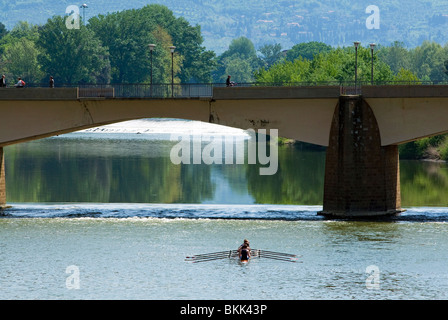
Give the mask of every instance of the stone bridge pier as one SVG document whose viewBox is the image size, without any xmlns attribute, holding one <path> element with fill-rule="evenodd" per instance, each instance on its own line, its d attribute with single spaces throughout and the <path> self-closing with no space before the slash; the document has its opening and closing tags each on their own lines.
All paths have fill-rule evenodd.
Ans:
<svg viewBox="0 0 448 320">
<path fill-rule="evenodd" d="M 5 174 L 5 165 L 3 147 L 0 147 L 0 209 L 5 208 L 6 206 L 6 193 Z"/>
<path fill-rule="evenodd" d="M 381 146 L 381 140 L 380 133 L 376 119 L 372 110 L 362 96 L 341 96 L 335 110 L 331 126 L 329 144 L 326 155 L 323 209 L 319 214 L 331 217 L 355 218 L 360 217 L 396 215 L 403 211 L 401 207 L 398 145 Z"/>
</svg>

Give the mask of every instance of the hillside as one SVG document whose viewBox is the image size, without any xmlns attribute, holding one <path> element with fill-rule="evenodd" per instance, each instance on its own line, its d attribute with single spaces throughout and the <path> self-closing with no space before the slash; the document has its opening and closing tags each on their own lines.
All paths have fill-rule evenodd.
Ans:
<svg viewBox="0 0 448 320">
<path fill-rule="evenodd" d="M 366 20 L 372 13 L 366 13 L 366 8 L 373 3 L 369 0 L 328 0 L 324 1 L 310 0 L 248 0 L 244 1 L 230 0 L 225 1 L 209 0 L 84 0 L 89 7 L 86 11 L 86 19 L 101 14 L 133 8 L 140 8 L 147 4 L 156 3 L 166 5 L 175 15 L 185 17 L 192 25 L 201 24 L 205 46 L 219 54 L 226 50 L 231 40 L 240 36 L 245 36 L 252 40 L 257 48 L 265 44 L 281 43 L 283 48 L 287 49 L 300 42 L 311 41 L 321 41 L 334 46 L 351 45 L 356 39 L 366 45 L 371 42 L 387 45 L 396 40 L 404 42 L 409 48 L 419 45 L 425 40 L 433 40 L 444 45 L 448 40 L 446 30 L 448 26 L 448 2 L 440 0 L 427 1 L 407 0 L 394 0 L 377 2 L 380 13 L 380 22 L 379 29 L 367 29 Z M 22 0 L 16 1 L 0 0 L 0 20 L 9 30 L 21 19 L 34 24 L 41 24 L 54 15 L 64 15 L 67 5 L 82 5 L 72 0 Z"/>
</svg>

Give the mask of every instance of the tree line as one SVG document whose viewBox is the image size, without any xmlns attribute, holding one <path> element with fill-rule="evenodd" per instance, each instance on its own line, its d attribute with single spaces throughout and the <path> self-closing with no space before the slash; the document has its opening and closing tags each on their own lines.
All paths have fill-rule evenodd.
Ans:
<svg viewBox="0 0 448 320">
<path fill-rule="evenodd" d="M 268 84 L 317 83 L 321 82 L 334 83 L 350 82 L 355 80 L 355 59 L 357 59 L 357 72 L 358 80 L 364 83 L 370 83 L 372 72 L 372 59 L 373 61 L 373 79 L 375 83 L 394 82 L 414 83 L 448 81 L 448 44 L 443 46 L 435 42 L 424 41 L 420 46 L 408 50 L 403 43 L 397 41 L 389 46 L 375 45 L 373 55 L 369 45 L 358 47 L 357 55 L 354 47 L 333 47 L 321 42 L 311 42 L 296 44 L 289 50 L 282 50 L 281 44 L 270 44 L 262 46 L 258 51 L 258 55 L 251 49 L 251 58 L 247 59 L 247 54 L 239 54 L 233 47 L 238 47 L 241 43 L 246 42 L 246 48 L 252 48 L 250 40 L 241 38 L 233 41 L 229 48 L 218 60 L 222 69 L 235 74 L 244 81 Z M 222 56 L 226 57 L 232 52 L 232 62 L 226 64 L 226 60 L 221 58 Z M 239 68 L 231 67 L 239 64 Z"/>
<path fill-rule="evenodd" d="M 86 23 L 81 21 L 79 30 L 67 28 L 66 21 L 67 17 L 55 16 L 42 25 L 32 25 L 26 22 L 19 22 L 10 32 L 0 22 L 0 71 L 10 79 L 10 83 L 20 76 L 30 83 L 45 83 L 50 75 L 56 78 L 57 84 L 103 83 L 149 83 L 152 74 L 154 83 L 171 83 L 171 71 L 174 71 L 174 83 L 224 83 L 229 74 L 236 83 L 285 84 L 304 82 L 338 82 L 353 81 L 355 72 L 355 47 L 333 47 L 324 43 L 315 41 L 296 44 L 287 51 L 278 43 L 264 45 L 256 49 L 251 39 L 240 37 L 232 40 L 227 50 L 218 56 L 204 47 L 200 25 L 192 26 L 184 17 L 176 18 L 171 10 L 162 5 L 152 4 L 139 9 L 131 9 L 93 17 Z M 395 42 L 388 46 L 376 45 L 373 57 L 373 73 L 375 82 L 398 81 L 448 81 L 448 45 L 443 46 L 435 42 L 425 41 L 421 45 L 411 49 L 406 48 L 402 42 Z M 370 83 L 371 76 L 372 56 L 368 44 L 359 47 L 357 56 L 358 80 Z M 152 56 L 147 44 L 156 44 Z M 172 57 L 169 47 L 173 45 L 177 47 Z"/>
<path fill-rule="evenodd" d="M 59 84 L 99 83 L 134 83 L 149 82 L 152 71 L 154 83 L 171 83 L 171 71 L 173 67 L 176 82 L 211 82 L 211 71 L 215 65 L 215 54 L 202 46 L 201 30 L 199 26 L 192 26 L 182 17 L 176 18 L 166 6 L 152 4 L 141 8 L 95 16 L 85 24 L 81 21 L 79 28 L 68 28 L 66 24 L 67 17 L 55 16 L 42 25 L 32 25 L 26 22 L 20 22 L 10 32 L 0 23 L 0 71 L 11 79 L 21 76 L 30 83 L 39 83 L 53 76 Z M 153 61 L 151 70 L 149 44 L 156 44 L 152 55 Z M 177 46 L 172 61 L 169 46 Z"/>
</svg>

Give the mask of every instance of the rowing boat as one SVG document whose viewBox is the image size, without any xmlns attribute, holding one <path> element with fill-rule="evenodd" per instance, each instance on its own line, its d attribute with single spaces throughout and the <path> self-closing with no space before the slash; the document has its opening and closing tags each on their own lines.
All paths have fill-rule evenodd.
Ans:
<svg viewBox="0 0 448 320">
<path fill-rule="evenodd" d="M 290 262 L 297 262 L 297 256 L 293 254 L 276 252 L 267 250 L 251 249 L 251 252 L 249 260 L 239 260 L 239 254 L 237 250 L 230 250 L 210 253 L 194 255 L 195 256 L 187 256 L 185 260 L 194 263 L 210 261 L 222 259 L 235 259 L 240 262 L 244 264 L 248 263 L 253 258 L 262 258 L 271 259 Z"/>
</svg>

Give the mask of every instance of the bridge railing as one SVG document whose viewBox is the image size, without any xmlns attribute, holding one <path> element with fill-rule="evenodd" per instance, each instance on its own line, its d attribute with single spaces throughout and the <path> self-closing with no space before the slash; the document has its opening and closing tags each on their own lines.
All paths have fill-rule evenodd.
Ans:
<svg viewBox="0 0 448 320">
<path fill-rule="evenodd" d="M 108 97 L 113 93 L 113 97 L 122 98 L 190 98 L 212 97 L 214 84 L 134 84 L 111 84 L 107 85 L 85 85 L 79 86 L 79 97 L 91 97 L 92 95 Z M 93 87 L 96 91 L 92 91 Z"/>
<path fill-rule="evenodd" d="M 142 84 L 118 84 L 96 85 L 79 85 L 79 96 L 84 98 L 97 96 L 100 97 L 133 98 L 153 98 L 157 99 L 164 98 L 209 98 L 213 96 L 213 88 L 218 87 L 226 87 L 225 83 L 211 83 L 163 84 Z M 346 82 L 334 81 L 327 81 L 325 82 L 314 82 L 272 83 L 236 83 L 231 87 L 267 87 L 290 86 L 300 87 L 323 86 L 339 86 L 341 95 L 358 95 L 362 94 L 362 87 L 372 85 L 370 81 L 360 81 L 356 83 L 353 81 Z M 448 84 L 448 81 L 375 81 L 373 85 L 433 85 Z"/>
<path fill-rule="evenodd" d="M 79 87 L 79 98 L 146 98 L 144 99 L 152 98 L 156 99 L 165 98 L 209 98 L 213 96 L 213 88 L 218 87 L 226 87 L 226 83 L 197 83 L 175 84 L 168 83 L 158 84 L 141 83 L 137 84 L 71 84 L 67 85 L 61 84 L 56 85 L 56 87 Z M 372 85 L 370 81 L 358 81 L 355 85 L 354 81 L 345 82 L 335 81 L 327 81 L 325 82 L 303 82 L 259 83 L 235 83 L 231 87 L 267 87 L 290 86 L 300 87 L 321 86 L 339 86 L 341 95 L 357 95 L 362 94 L 362 87 Z M 373 85 L 444 85 L 448 85 L 448 81 L 375 81 Z M 27 84 L 27 87 L 49 87 L 45 84 Z"/>
</svg>

